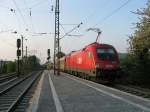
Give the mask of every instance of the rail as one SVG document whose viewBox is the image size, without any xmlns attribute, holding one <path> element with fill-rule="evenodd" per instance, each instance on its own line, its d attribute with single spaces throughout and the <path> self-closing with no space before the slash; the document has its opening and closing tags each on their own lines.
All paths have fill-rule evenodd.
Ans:
<svg viewBox="0 0 150 112">
<path fill-rule="evenodd" d="M 26 77 L 19 81 L 15 83 L 15 84 L 8 87 L 2 91 L 0 93 L 0 111 L 3 111 L 10 112 L 14 111 L 16 107 L 19 103 L 24 97 L 24 96 L 30 89 L 39 76 L 40 76 L 41 72 L 34 72 L 32 73 Z"/>
</svg>

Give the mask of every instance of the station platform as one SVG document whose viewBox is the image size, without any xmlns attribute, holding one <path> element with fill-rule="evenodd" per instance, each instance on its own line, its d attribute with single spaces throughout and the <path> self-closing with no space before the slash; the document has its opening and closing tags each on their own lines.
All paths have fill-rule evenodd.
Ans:
<svg viewBox="0 0 150 112">
<path fill-rule="evenodd" d="M 41 80 L 41 86 L 37 92 L 35 96 L 35 101 L 32 106 L 31 111 L 34 112 L 150 112 L 150 100 L 136 96 L 111 88 L 107 87 L 103 85 L 99 84 L 70 75 L 62 72 L 60 76 L 54 75 L 53 71 L 44 70 Z"/>
</svg>

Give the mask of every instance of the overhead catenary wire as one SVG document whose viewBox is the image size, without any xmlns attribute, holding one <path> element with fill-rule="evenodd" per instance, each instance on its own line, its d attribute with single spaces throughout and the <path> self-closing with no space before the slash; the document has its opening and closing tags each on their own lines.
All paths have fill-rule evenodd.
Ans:
<svg viewBox="0 0 150 112">
<path fill-rule="evenodd" d="M 92 17 L 96 14 L 97 10 L 95 10 L 87 16 L 84 20 L 84 26 L 88 24 Z M 110 0 L 108 1 L 106 0 L 106 1 L 102 6 L 101 8 L 105 8 L 107 5 L 108 7 L 108 5 L 110 2 Z"/>
<path fill-rule="evenodd" d="M 2 8 L 10 10 L 10 8 L 8 7 L 6 7 L 2 5 L 0 5 L 0 8 Z"/>
<path fill-rule="evenodd" d="M 19 29 L 20 30 L 22 26 L 22 28 L 23 28 L 27 26 L 27 28 L 29 24 L 26 23 L 29 23 L 28 18 L 24 18 L 26 17 L 27 13 L 26 14 L 26 15 L 22 12 L 24 11 L 23 9 L 26 5 L 26 9 L 30 9 L 29 10 L 31 12 L 27 14 L 31 17 L 30 18 L 32 17 L 32 9 L 36 7 L 37 5 L 38 7 L 41 3 L 42 5 L 44 0 L 41 0 L 39 4 L 39 1 L 39 0 L 35 2 L 38 2 L 38 3 L 31 5 L 30 3 L 31 8 L 28 6 L 30 5 L 26 3 L 28 3 L 27 0 L 26 1 L 24 0 L 24 6 L 22 9 L 21 7 L 19 3 L 18 4 L 19 0 L 17 3 L 17 0 L 12 0 L 14 4 L 14 6 L 17 6 L 13 8 L 15 8 L 15 11 L 13 15 L 17 17 L 16 22 L 17 20 L 17 23 L 15 23 L 16 26 L 17 24 L 18 23 Z M 15 48 L 16 48 L 16 45 L 13 45 L 14 42 L 12 43 L 6 40 L 1 40 L 0 41 L 3 41 L 3 44 L 5 42 L 7 44 Z M 12 13 L 11 9 L 14 7 L 11 8 L 7 7 L 4 6 L 5 9 L 3 10 L 7 9 L 6 10 L 8 9 Z M 16 29 L 18 33 L 18 29 L 15 28 L 15 31 Z M 1 33 L 5 32 L 3 31 L 1 32 L 0 33 Z M 25 10 L 25 12 L 26 11 L 28 10 Z M 21 27 L 19 26 L 21 25 Z"/>
<path fill-rule="evenodd" d="M 12 12 L 15 13 L 17 11 L 13 8 L 11 8 L 7 6 L 1 5 L 3 4 L 0 4 L 0 8 L 2 8 L 7 9 L 7 10 Z"/>
<path fill-rule="evenodd" d="M 13 44 L 1 38 L 0 37 L 0 41 L 3 42 L 3 43 L 8 45 L 14 48 L 15 48 L 17 47 Z M 7 6 L 0 4 L 0 8 L 4 8 L 9 10 L 10 11 L 14 13 L 16 12 L 14 8 L 11 8 Z M 6 30 L 2 30 L 1 29 L 0 34 L 9 33 L 13 31 L 15 29 L 10 29 L 10 28 Z"/>
<path fill-rule="evenodd" d="M 14 30 L 12 29 L 7 29 L 9 30 L 4 30 L 0 31 L 0 35 L 2 33 L 10 32 Z"/>
<path fill-rule="evenodd" d="M 125 2 L 120 6 L 107 15 L 98 22 L 92 27 L 94 27 L 100 24 L 101 22 L 101 24 L 105 21 L 111 17 L 116 13 L 118 12 L 128 4 L 131 0 L 128 0 Z"/>
<path fill-rule="evenodd" d="M 0 4 L 0 8 L 11 9 L 10 7 Z"/>
<path fill-rule="evenodd" d="M 45 0 L 45 1 L 41 0 L 41 1 L 29 7 L 33 8 L 37 6 L 42 5 L 40 4 L 45 2 L 47 1 Z"/>
<path fill-rule="evenodd" d="M 0 40 L 0 41 L 14 48 L 16 48 L 16 46 L 14 44 L 10 43 L 5 40 L 4 41 L 1 37 Z M 0 31 L 0 35 L 2 33 L 7 33 L 13 31 L 13 29 L 8 29 L 10 30 Z"/>
<path fill-rule="evenodd" d="M 0 4 L 0 8 L 4 8 L 7 9 L 14 14 L 15 14 L 17 23 L 19 28 L 20 29 L 21 29 L 20 22 L 19 24 L 19 19 L 16 13 L 16 9 L 11 7 L 11 8 L 7 6 Z"/>
<path fill-rule="evenodd" d="M 93 10 L 92 13 L 91 13 L 83 19 L 84 25 L 84 27 L 86 27 L 90 21 L 92 17 L 96 14 L 97 10 Z M 107 0 L 106 1 L 102 6 L 101 8 L 104 8 L 109 5 L 110 1 L 111 0 L 107 1 Z M 84 35 L 83 33 L 82 37 L 83 36 L 87 33 L 85 29 Z M 66 25 L 76 25 L 74 24 L 63 24 Z"/>
<path fill-rule="evenodd" d="M 28 26 L 25 20 L 24 16 L 21 11 L 15 0 L 13 0 L 13 2 L 17 9 L 23 21 L 25 26 L 28 28 Z"/>
<path fill-rule="evenodd" d="M 18 27 L 21 31 L 22 27 L 21 29 L 21 23 L 18 16 L 17 16 L 16 12 L 14 13 L 16 17 L 16 22 L 18 26 Z"/>
<path fill-rule="evenodd" d="M 4 44 L 5 43 L 10 46 L 14 48 L 15 48 L 17 47 L 13 44 L 6 41 L 7 40 L 0 39 L 0 42 L 1 40 Z"/>
<path fill-rule="evenodd" d="M 27 6 L 31 8 L 31 9 L 36 8 L 36 7 L 42 5 L 40 4 L 46 3 L 47 0 L 42 1 L 44 0 L 42 0 L 30 6 L 29 5 Z M 26 8 L 28 7 L 25 8 L 24 9 L 24 10 L 29 8 Z"/>
<path fill-rule="evenodd" d="M 28 14 L 27 15 L 29 20 L 30 26 L 30 33 L 28 30 L 28 34 L 32 37 L 36 35 L 32 35 L 31 32 L 36 32 L 33 22 L 33 20 L 32 16 L 33 18 L 32 14 L 33 16 L 32 11 L 33 7 L 32 6 L 30 7 L 26 0 L 24 0 L 24 1 L 26 8 L 27 10 L 28 8 L 27 12 L 28 10 Z M 32 42 L 33 42 L 35 47 L 37 48 L 36 44 L 33 38 L 31 38 Z M 38 36 L 37 34 L 36 36 Z"/>
<path fill-rule="evenodd" d="M 23 0 L 26 7 L 27 8 L 28 8 L 28 4 L 27 4 L 26 0 Z"/>
<path fill-rule="evenodd" d="M 36 31 L 33 23 L 32 13 L 32 9 L 30 7 L 30 12 L 29 16 L 30 14 L 30 19 L 32 31 Z"/>
<path fill-rule="evenodd" d="M 26 8 L 26 10 L 27 8 L 29 12 L 28 15 L 31 26 L 32 31 L 36 32 L 35 31 L 35 30 L 32 18 L 32 8 L 30 7 L 29 6 L 26 0 L 24 0 L 24 1 Z"/>
<path fill-rule="evenodd" d="M 101 23 L 101 24 L 105 21 L 109 19 L 111 17 L 118 12 L 127 5 L 128 5 L 131 0 L 128 0 L 122 4 L 117 8 L 110 13 L 104 17 L 94 25 L 90 28 L 94 28 Z M 87 33 L 87 31 L 86 30 L 88 29 L 84 30 L 86 31 L 83 35 L 84 37 Z"/>
<path fill-rule="evenodd" d="M 14 48 L 16 48 L 16 45 L 13 44 L 8 42 L 5 40 L 1 38 L 0 37 L 0 41 Z M 0 31 L 0 34 L 7 33 L 9 33 L 13 31 L 13 29 L 7 29 L 9 30 L 4 30 Z"/>
<path fill-rule="evenodd" d="M 70 26 L 77 25 L 79 24 L 60 24 L 63 25 Z"/>
</svg>

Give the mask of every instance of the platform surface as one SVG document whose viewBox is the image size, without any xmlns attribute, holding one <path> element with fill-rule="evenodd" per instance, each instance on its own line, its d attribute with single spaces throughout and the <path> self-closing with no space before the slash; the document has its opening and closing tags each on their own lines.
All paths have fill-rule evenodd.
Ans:
<svg viewBox="0 0 150 112">
<path fill-rule="evenodd" d="M 39 99 L 37 104 L 38 104 L 37 112 L 150 112 L 150 101 L 146 99 L 142 98 L 119 91 L 112 88 L 109 88 L 102 85 L 91 82 L 86 80 L 80 79 L 71 75 L 69 75 L 65 73 L 61 73 L 60 77 L 55 75 L 54 76 L 53 71 L 47 71 L 47 70 L 43 72 L 44 78 L 42 83 L 42 87 Z"/>
</svg>

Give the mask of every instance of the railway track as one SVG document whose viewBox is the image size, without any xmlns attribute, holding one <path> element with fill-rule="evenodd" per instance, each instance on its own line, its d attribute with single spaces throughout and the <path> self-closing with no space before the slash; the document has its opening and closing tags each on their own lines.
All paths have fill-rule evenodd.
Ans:
<svg viewBox="0 0 150 112">
<path fill-rule="evenodd" d="M 8 75 L 15 74 L 17 72 L 12 72 L 10 73 L 0 74 L 0 78 L 3 77 L 4 77 Z"/>
<path fill-rule="evenodd" d="M 32 94 L 34 90 L 32 89 L 35 88 L 36 82 L 37 82 L 39 77 L 41 73 L 42 72 L 34 72 L 29 75 L 25 77 L 20 79 L 20 80 L 16 82 L 12 85 L 10 85 L 2 88 L 4 89 L 0 90 L 0 112 L 24 112 L 29 101 L 29 99 L 33 96 L 30 94 Z"/>
<path fill-rule="evenodd" d="M 96 83 L 102 84 L 109 87 L 117 89 L 121 91 L 135 95 L 140 97 L 145 98 L 150 100 L 150 89 L 147 89 L 135 86 L 129 85 L 114 84 L 109 84 L 105 83 L 107 84 L 103 83 L 100 83 L 96 81 L 90 80 Z"/>
<path fill-rule="evenodd" d="M 89 80 L 96 83 L 101 84 L 105 86 L 106 86 L 117 89 L 121 91 L 123 91 L 137 96 L 145 98 L 150 100 L 150 89 L 145 89 L 143 88 L 130 85 L 126 86 L 127 85 L 113 84 L 108 84 L 104 82 L 100 82 L 97 80 L 92 79 L 88 79 L 84 78 L 85 80 Z M 79 78 L 81 78 L 80 76 Z"/>
<path fill-rule="evenodd" d="M 118 89 L 125 92 L 133 94 L 137 96 L 139 96 L 150 100 L 150 89 L 146 89 L 139 87 L 128 85 L 129 86 L 123 85 L 116 84 L 116 85 L 111 86 L 116 89 Z"/>
<path fill-rule="evenodd" d="M 0 85 L 3 85 L 3 83 L 9 82 L 9 81 L 17 78 L 17 73 L 10 73 L 8 74 L 0 75 Z"/>
<path fill-rule="evenodd" d="M 3 83 L 1 84 L 0 85 L 0 95 L 4 93 L 4 92 L 9 90 L 10 89 L 23 81 L 32 75 L 34 73 L 32 73 L 28 74 L 28 75 L 17 78 L 15 80 L 11 80 Z"/>
</svg>

